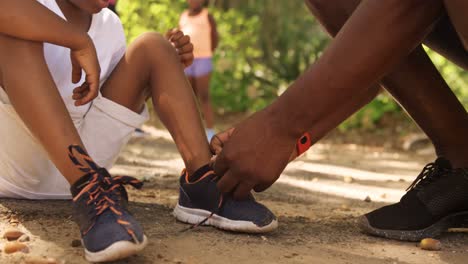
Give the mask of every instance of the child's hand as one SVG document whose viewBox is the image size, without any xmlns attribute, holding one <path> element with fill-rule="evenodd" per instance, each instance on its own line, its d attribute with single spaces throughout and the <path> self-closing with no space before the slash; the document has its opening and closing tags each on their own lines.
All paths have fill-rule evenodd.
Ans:
<svg viewBox="0 0 468 264">
<path fill-rule="evenodd" d="M 84 44 L 82 48 L 71 50 L 72 74 L 72 81 L 75 85 L 77 83 L 81 80 L 82 74 L 82 70 L 84 70 L 86 77 L 85 82 L 78 87 L 73 90 L 73 95 L 72 97 L 75 101 L 75 106 L 85 105 L 90 102 L 97 97 L 99 91 L 100 77 L 100 66 L 97 57 L 96 51 L 92 40 L 88 37 L 88 41 Z"/>
<path fill-rule="evenodd" d="M 190 66 L 193 62 L 194 57 L 193 52 L 193 45 L 190 40 L 189 36 L 184 34 L 181 30 L 177 29 L 172 29 L 166 33 L 166 37 L 172 44 L 175 48 L 181 59 L 181 63 L 186 67 Z"/>
</svg>

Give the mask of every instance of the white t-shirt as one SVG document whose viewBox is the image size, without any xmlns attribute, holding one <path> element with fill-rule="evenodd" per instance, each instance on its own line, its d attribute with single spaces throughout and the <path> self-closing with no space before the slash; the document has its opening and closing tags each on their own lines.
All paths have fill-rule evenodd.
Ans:
<svg viewBox="0 0 468 264">
<path fill-rule="evenodd" d="M 100 84 L 102 85 L 112 72 L 125 53 L 126 45 L 126 40 L 122 24 L 118 16 L 105 7 L 101 12 L 93 15 L 91 24 L 88 33 L 94 43 L 97 53 L 101 69 Z M 45 59 L 57 87 L 74 122 L 78 121 L 85 115 L 91 104 L 76 107 L 72 98 L 73 90 L 84 82 L 85 76 L 83 71 L 82 80 L 77 84 L 73 84 L 71 80 L 72 70 L 70 56 L 70 49 L 52 44 L 44 43 L 44 49 Z M 36 0 L 65 20 L 67 20 L 55 0 Z"/>
<path fill-rule="evenodd" d="M 25 126 L 12 108 L 6 93 L 0 88 L 0 197 L 7 197 L 37 199 L 55 199 L 68 198 L 70 195 L 68 191 L 69 185 L 64 178 L 49 159 L 46 152 Z M 145 116 L 137 114 L 123 107 L 99 97 L 94 102 L 93 108 L 90 104 L 76 108 L 72 99 L 72 90 L 84 81 L 84 76 L 79 84 L 72 84 L 71 79 L 71 72 L 70 49 L 46 43 L 44 47 L 45 58 L 51 74 L 59 91 L 85 145 L 88 144 L 87 149 L 102 166 L 110 166 L 133 130 L 146 120 Z M 122 25 L 118 17 L 111 11 L 106 8 L 92 17 L 92 22 L 88 32 L 95 45 L 101 68 L 100 84 L 103 84 L 125 53 L 126 45 L 125 37 Z M 65 18 L 55 0 L 36 0 L 64 19 Z"/>
</svg>

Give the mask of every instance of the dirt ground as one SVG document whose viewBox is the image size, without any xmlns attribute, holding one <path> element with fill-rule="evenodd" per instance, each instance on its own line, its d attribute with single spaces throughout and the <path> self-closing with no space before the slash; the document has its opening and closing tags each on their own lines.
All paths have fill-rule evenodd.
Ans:
<svg viewBox="0 0 468 264">
<path fill-rule="evenodd" d="M 328 142 L 316 145 L 305 155 L 288 167 L 277 184 L 264 193 L 256 194 L 257 199 L 266 204 L 278 216 L 280 225 L 277 231 L 264 235 L 249 235 L 223 232 L 210 227 L 202 227 L 186 232 L 180 232 L 187 226 L 176 221 L 171 214 L 178 197 L 178 175 L 183 165 L 167 132 L 146 126 L 151 135 L 143 138 L 136 138 L 125 148 L 112 173 L 130 175 L 146 181 L 143 191 L 130 190 L 131 210 L 144 227 L 150 242 L 142 254 L 116 263 L 299 263 L 426 263 L 468 263 L 468 233 L 450 232 L 440 238 L 443 246 L 442 251 L 424 251 L 417 247 L 417 243 L 406 243 L 370 237 L 360 233 L 355 224 L 356 217 L 385 204 L 397 201 L 407 187 L 425 164 L 434 158 L 432 151 L 412 152 L 390 151 L 386 148 Z M 85 263 L 82 246 L 72 247 L 72 241 L 80 238 L 78 228 L 71 220 L 70 201 L 24 201 L 1 199 L 0 204 L 0 231 L 12 225 L 16 225 L 31 237 L 29 253 L 1 254 L 0 263 L 23 263 L 26 256 L 44 256 L 53 257 L 66 263 Z M 0 250 L 7 241 L 0 238 Z"/>
</svg>

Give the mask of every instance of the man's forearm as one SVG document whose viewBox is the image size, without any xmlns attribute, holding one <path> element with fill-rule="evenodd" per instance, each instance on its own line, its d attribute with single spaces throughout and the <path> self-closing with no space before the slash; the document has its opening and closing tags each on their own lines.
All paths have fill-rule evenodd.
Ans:
<svg viewBox="0 0 468 264">
<path fill-rule="evenodd" d="M 397 1 L 393 0 L 364 0 L 319 60 L 304 74 L 267 110 L 275 116 L 274 121 L 290 133 L 288 135 L 300 137 L 303 132 L 307 131 L 318 121 L 320 117 L 333 110 L 361 91 L 363 87 L 369 87 L 378 80 L 412 50 L 422 40 L 430 26 L 440 15 L 442 8 L 440 1 L 426 0 Z"/>
<path fill-rule="evenodd" d="M 78 49 L 87 43 L 87 33 L 81 31 L 71 24 L 67 22 L 34 0 L 0 0 L 0 33 L 22 39 L 41 42 L 47 42 L 74 49 Z"/>
</svg>

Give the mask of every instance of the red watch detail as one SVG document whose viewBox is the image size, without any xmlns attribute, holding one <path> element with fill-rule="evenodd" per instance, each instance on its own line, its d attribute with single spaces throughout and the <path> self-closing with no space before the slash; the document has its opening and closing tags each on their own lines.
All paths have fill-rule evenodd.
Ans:
<svg viewBox="0 0 468 264">
<path fill-rule="evenodd" d="M 312 145 L 311 136 L 309 132 L 306 132 L 297 142 L 296 146 L 297 152 L 297 156 L 299 156 L 308 150 L 311 146 Z"/>
</svg>

